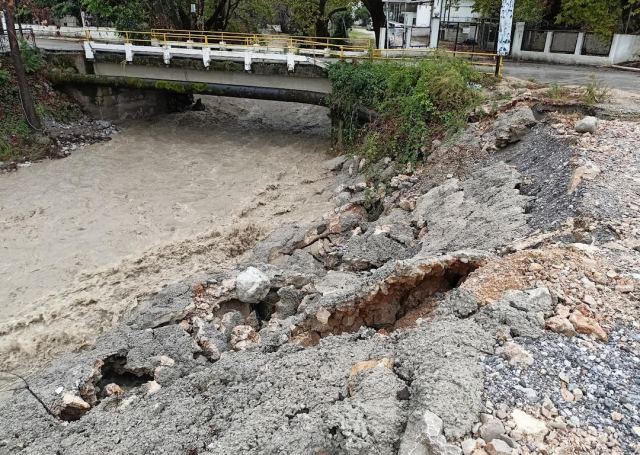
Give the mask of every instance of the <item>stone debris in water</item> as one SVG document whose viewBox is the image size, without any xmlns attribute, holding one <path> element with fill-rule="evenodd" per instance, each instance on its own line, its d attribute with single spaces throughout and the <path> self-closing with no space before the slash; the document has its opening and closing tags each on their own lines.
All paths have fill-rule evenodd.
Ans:
<svg viewBox="0 0 640 455">
<path fill-rule="evenodd" d="M 31 387 L 69 425 L 55 427 L 21 390 L 13 398 L 0 400 L 0 413 L 10 417 L 0 431 L 1 447 L 17 453 L 50 453 L 63 448 L 69 454 L 98 450 L 120 453 L 245 453 L 526 455 L 536 453 L 631 453 L 638 448 L 638 333 L 635 309 L 637 264 L 634 237 L 640 206 L 629 198 L 637 183 L 619 177 L 615 154 L 600 155 L 590 141 L 622 141 L 622 153 L 629 161 L 640 139 L 623 136 L 621 121 L 579 138 L 587 152 L 569 146 L 573 120 L 548 114 L 556 127 L 538 126 L 525 96 L 500 112 L 497 120 L 471 125 L 457 144 L 456 152 L 473 160 L 450 160 L 437 143 L 425 170 L 391 177 L 385 189 L 361 177 L 362 157 L 337 157 L 323 166 L 335 176 L 334 210 L 310 224 L 284 226 L 270 234 L 230 270 L 215 270 L 193 282 L 172 286 L 145 303 L 144 307 L 86 351 L 61 359 L 31 380 Z M 588 178 L 572 179 L 575 154 L 592 161 L 601 171 Z M 608 202 L 615 195 L 626 208 L 621 212 Z M 63 387 L 63 397 L 53 387 Z"/>
</svg>

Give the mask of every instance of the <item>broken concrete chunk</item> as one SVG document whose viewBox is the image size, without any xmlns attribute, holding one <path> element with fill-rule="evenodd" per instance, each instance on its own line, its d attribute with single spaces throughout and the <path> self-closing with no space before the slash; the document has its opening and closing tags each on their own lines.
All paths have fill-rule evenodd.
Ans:
<svg viewBox="0 0 640 455">
<path fill-rule="evenodd" d="M 496 354 L 501 356 L 508 360 L 511 365 L 529 366 L 533 364 L 534 360 L 533 356 L 521 346 L 517 343 L 509 341 L 496 350 Z M 483 437 L 483 439 L 490 441 L 492 439 L 487 439 Z"/>
<path fill-rule="evenodd" d="M 346 155 L 341 155 L 334 158 L 324 161 L 323 166 L 325 170 L 332 171 L 338 171 L 342 169 L 345 162 L 349 160 L 349 157 Z"/>
<path fill-rule="evenodd" d="M 240 325 L 233 328 L 231 339 L 230 343 L 232 348 L 237 351 L 241 351 L 257 345 L 260 340 L 259 334 L 255 331 L 253 327 L 246 325 Z"/>
<path fill-rule="evenodd" d="M 405 249 L 403 245 L 382 233 L 378 234 L 366 232 L 366 234 L 351 237 L 347 243 L 344 255 L 343 260 L 349 269 L 355 271 L 367 270 L 371 268 L 378 268 L 391 259 L 399 259 L 403 257 L 405 253 Z"/>
<path fill-rule="evenodd" d="M 231 337 L 233 328 L 244 323 L 245 320 L 243 316 L 240 312 L 236 310 L 232 310 L 224 314 L 221 319 L 222 329 L 224 335 L 227 342 Z"/>
<path fill-rule="evenodd" d="M 494 439 L 485 446 L 485 450 L 488 455 L 512 455 L 513 452 L 511 448 L 505 441 L 498 439 Z"/>
<path fill-rule="evenodd" d="M 495 439 L 500 437 L 505 434 L 505 430 L 504 426 L 500 420 L 495 418 L 491 418 L 481 425 L 479 429 L 479 433 L 482 439 L 486 441 L 491 441 Z"/>
<path fill-rule="evenodd" d="M 62 400 L 62 406 L 59 412 L 59 415 L 62 420 L 71 421 L 80 419 L 91 407 L 88 403 L 79 396 L 69 393 L 64 393 Z"/>
<path fill-rule="evenodd" d="M 357 227 L 361 224 L 367 222 L 367 212 L 360 204 L 349 203 L 341 209 L 341 211 L 333 216 L 328 221 L 328 231 L 332 234 L 339 234 L 353 229 Z"/>
<path fill-rule="evenodd" d="M 529 128 L 537 122 L 530 107 L 528 106 L 521 106 L 516 109 L 499 114 L 494 124 L 495 144 L 496 148 L 502 148 L 512 143 L 519 141 L 527 133 Z"/>
<path fill-rule="evenodd" d="M 236 291 L 239 300 L 246 303 L 257 303 L 266 297 L 270 289 L 270 279 L 262 272 L 254 267 L 248 267 L 247 269 L 239 274 L 236 279 Z"/>
<path fill-rule="evenodd" d="M 538 313 L 543 313 L 545 316 L 550 315 L 554 305 L 553 299 L 547 287 L 540 287 L 523 291 L 509 291 L 505 293 L 504 298 L 509 300 L 511 306 L 523 311 Z"/>
<path fill-rule="evenodd" d="M 118 397 L 124 395 L 124 391 L 122 389 L 118 384 L 114 383 L 110 383 L 105 386 L 104 391 L 107 396 L 114 396 Z"/>
<path fill-rule="evenodd" d="M 326 325 L 331 315 L 331 314 L 326 308 L 322 308 L 318 310 L 316 314 L 316 318 L 321 324 Z"/>
<path fill-rule="evenodd" d="M 512 413 L 512 418 L 516 426 L 516 430 L 526 436 L 530 436 L 537 440 L 543 440 L 548 431 L 548 429 L 544 421 L 536 418 L 519 409 L 514 409 Z"/>
<path fill-rule="evenodd" d="M 428 411 L 415 411 L 409 418 L 405 432 L 402 437 L 398 454 L 401 455 L 457 455 L 462 454 L 461 448 L 448 443 L 442 434 L 443 428 L 443 420 L 435 414 L 427 410 Z"/>
<path fill-rule="evenodd" d="M 480 444 L 474 439 L 464 439 L 461 445 L 463 455 L 471 455 L 477 448 L 481 448 Z"/>
<path fill-rule="evenodd" d="M 80 397 L 70 393 L 65 393 L 63 396 L 63 406 L 65 406 L 74 409 L 82 410 L 86 410 L 90 409 L 90 405 Z"/>
<path fill-rule="evenodd" d="M 276 311 L 274 317 L 282 319 L 295 315 L 300 304 L 304 296 L 304 292 L 297 289 L 293 286 L 287 286 L 279 289 L 277 293 L 280 299 L 275 305 Z"/>
<path fill-rule="evenodd" d="M 545 325 L 547 329 L 560 334 L 570 337 L 576 335 L 576 331 L 571 322 L 567 318 L 559 315 L 547 319 Z"/>
<path fill-rule="evenodd" d="M 144 384 L 141 388 L 145 396 L 150 396 L 156 393 L 161 389 L 161 385 L 157 382 L 155 380 L 151 380 Z"/>
<path fill-rule="evenodd" d="M 582 134 L 588 132 L 592 134 L 596 132 L 598 124 L 598 118 L 591 116 L 587 116 L 582 119 L 576 123 L 575 127 L 575 131 Z"/>
<path fill-rule="evenodd" d="M 570 315 L 569 320 L 575 329 L 579 333 L 588 334 L 592 334 L 602 341 L 608 341 L 608 336 L 607 334 L 595 319 L 589 317 L 584 315 L 579 311 L 576 310 Z"/>
</svg>

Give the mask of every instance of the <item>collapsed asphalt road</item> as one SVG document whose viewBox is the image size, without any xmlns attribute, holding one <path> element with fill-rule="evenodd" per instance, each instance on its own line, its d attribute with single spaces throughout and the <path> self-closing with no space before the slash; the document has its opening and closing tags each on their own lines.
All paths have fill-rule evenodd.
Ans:
<svg viewBox="0 0 640 455">
<path fill-rule="evenodd" d="M 379 190 L 364 181 L 359 158 L 338 157 L 325 164 L 335 175 L 334 210 L 313 223 L 281 226 L 256 245 L 251 255 L 230 270 L 217 270 L 185 280 L 150 299 L 131 318 L 99 339 L 92 349 L 57 360 L 48 370 L 29 379 L 30 388 L 42 401 L 23 388 L 1 398 L 0 412 L 7 420 L 0 430 L 0 450 L 9 453 L 235 454 L 240 453 L 280 454 L 486 454 L 539 453 L 587 445 L 590 453 L 627 453 L 637 447 L 639 424 L 637 395 L 621 400 L 589 391 L 606 381 L 604 373 L 592 377 L 582 386 L 580 374 L 591 354 L 607 364 L 604 346 L 617 352 L 611 358 L 629 385 L 637 381 L 637 322 L 634 315 L 637 228 L 640 208 L 632 193 L 638 182 L 625 178 L 638 170 L 631 136 L 624 139 L 624 129 L 637 130 L 638 124 L 612 121 L 583 137 L 572 131 L 575 118 L 549 116 L 540 125 L 525 101 L 471 127 L 456 143 L 441 145 L 422 172 L 393 175 L 385 184 L 384 197 L 371 204 Z M 558 338 L 593 351 L 575 361 L 565 357 L 565 349 L 544 347 Z M 594 400 L 584 421 L 571 418 L 583 400 Z M 599 153 L 609 143 L 618 143 L 616 157 Z M 610 164 L 613 160 L 628 159 L 626 171 Z M 606 344 L 614 325 L 616 344 Z M 609 199 L 625 209 L 610 211 Z"/>
</svg>

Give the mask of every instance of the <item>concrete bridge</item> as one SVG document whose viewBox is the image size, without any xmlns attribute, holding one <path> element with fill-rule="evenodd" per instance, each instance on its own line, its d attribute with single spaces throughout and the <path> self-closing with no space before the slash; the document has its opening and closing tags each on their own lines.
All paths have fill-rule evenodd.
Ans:
<svg viewBox="0 0 640 455">
<path fill-rule="evenodd" d="M 124 115 L 142 116 L 154 110 L 152 99 L 161 99 L 160 104 L 167 104 L 164 99 L 171 95 L 160 95 L 156 92 L 173 92 L 179 94 L 203 94 L 327 105 L 331 85 L 327 77 L 327 68 L 333 62 L 378 59 L 414 59 L 432 57 L 436 49 L 376 49 L 372 39 L 344 39 L 275 35 L 165 30 L 152 30 L 143 32 L 111 31 L 85 29 L 68 37 L 36 36 L 35 42 L 38 47 L 54 55 L 64 53 L 73 60 L 76 71 L 68 71 L 50 75 L 55 83 L 66 88 L 90 110 L 89 100 L 99 105 L 98 116 L 117 117 Z M 107 114 L 106 106 L 130 106 Z M 483 57 L 493 65 L 493 53 Z M 149 95 L 141 99 L 138 95 L 142 89 Z M 483 56 L 475 54 L 476 62 Z M 152 104 L 138 109 L 138 105 Z"/>
<path fill-rule="evenodd" d="M 329 64 L 338 60 L 374 58 L 373 41 L 366 39 L 346 40 L 331 38 L 317 38 L 219 32 L 204 32 L 161 30 L 142 32 L 94 33 L 87 30 L 84 36 L 63 40 L 47 38 L 37 40 L 37 46 L 53 53 L 65 53 L 73 57 L 78 74 L 64 73 L 55 81 L 59 84 L 92 85 L 117 88 L 171 90 L 181 93 L 195 93 L 286 101 L 325 105 L 331 89 L 326 70 Z"/>
</svg>

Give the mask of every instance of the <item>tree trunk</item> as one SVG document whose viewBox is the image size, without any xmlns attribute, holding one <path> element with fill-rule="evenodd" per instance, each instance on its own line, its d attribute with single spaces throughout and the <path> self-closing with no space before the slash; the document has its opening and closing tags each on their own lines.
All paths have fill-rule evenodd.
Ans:
<svg viewBox="0 0 640 455">
<path fill-rule="evenodd" d="M 377 46 L 379 42 L 380 34 L 380 29 L 386 26 L 386 19 L 384 11 L 384 5 L 382 0 L 364 0 L 363 3 L 369 12 L 371 17 L 373 29 L 374 29 L 376 43 L 374 44 Z"/>
<path fill-rule="evenodd" d="M 315 27 L 315 37 L 328 37 L 329 35 L 328 25 L 329 19 L 325 14 L 325 9 L 327 0 L 320 0 L 317 13 Z"/>
<path fill-rule="evenodd" d="M 27 81 L 21 54 L 15 31 L 14 13 L 15 7 L 14 0 L 4 0 L 2 5 L 4 10 L 7 29 L 7 34 L 10 45 L 11 54 L 22 104 L 26 120 L 31 129 L 40 130 L 41 126 L 40 120 L 36 112 L 30 89 Z"/>
</svg>

